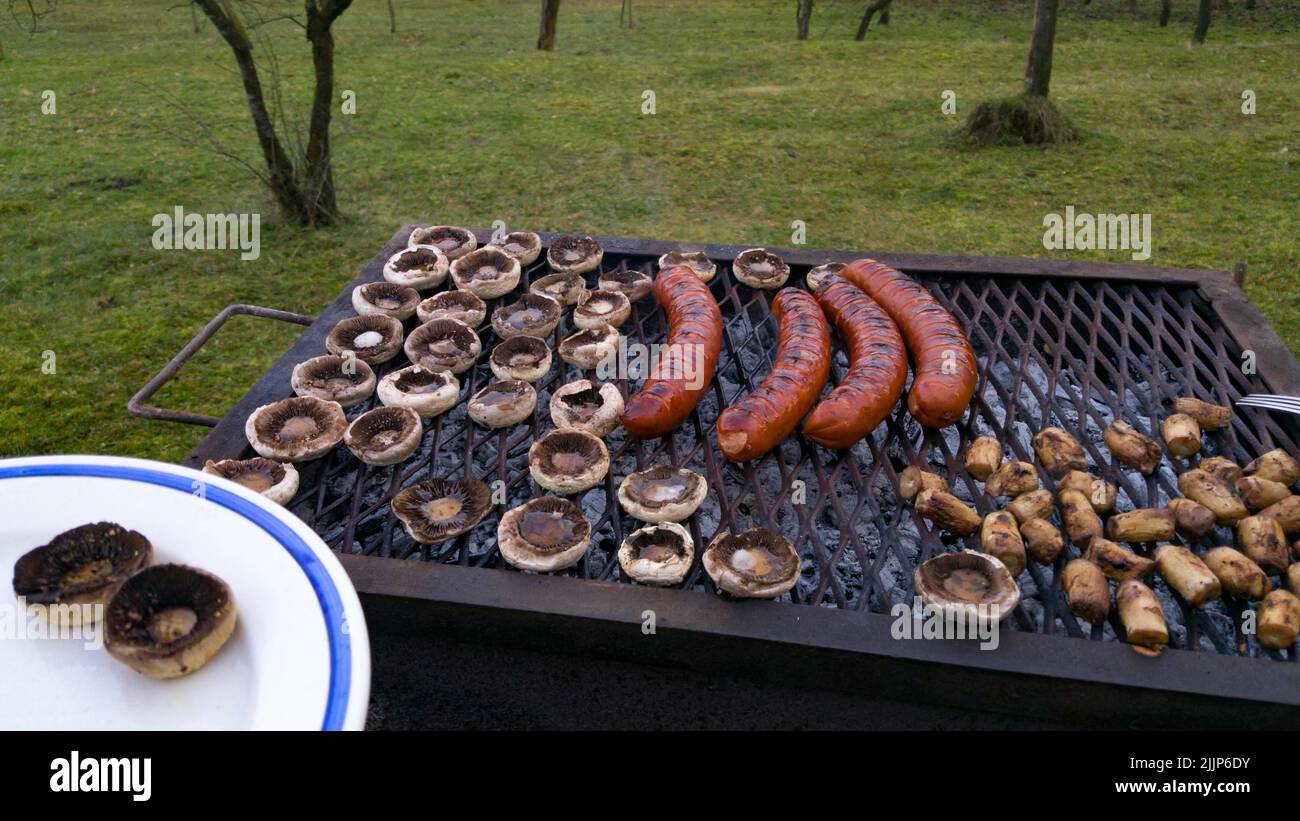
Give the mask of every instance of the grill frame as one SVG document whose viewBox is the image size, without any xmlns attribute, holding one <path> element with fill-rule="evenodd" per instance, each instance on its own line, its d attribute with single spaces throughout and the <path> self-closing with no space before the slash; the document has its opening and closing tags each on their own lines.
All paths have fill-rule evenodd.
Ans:
<svg viewBox="0 0 1300 821">
<path fill-rule="evenodd" d="M 1075 721 L 1236 724 L 1246 719 L 1300 728 L 1300 666 L 1203 652 L 1170 651 L 1157 660 L 1143 658 L 1115 642 L 1071 640 L 1062 635 L 1003 629 L 998 651 L 982 653 L 969 642 L 891 640 L 891 615 L 860 610 L 722 601 L 716 597 L 595 580 L 498 572 L 472 567 L 340 553 L 339 557 L 362 595 L 373 630 L 438 630 L 466 639 L 517 644 L 564 652 L 598 653 L 662 664 L 747 673 L 796 685 L 855 690 L 979 708 L 1044 715 Z M 787 249 L 774 249 L 794 266 L 870 256 L 917 276 L 999 276 L 1148 283 L 1194 287 L 1237 346 L 1255 351 L 1261 381 L 1271 392 L 1300 394 L 1300 366 L 1226 272 L 1088 262 Z M 351 315 L 350 292 L 355 285 L 380 279 L 383 262 L 404 245 L 413 225 L 404 227 L 190 454 L 185 463 L 198 468 L 208 459 L 233 458 L 246 451 L 242 422 L 256 406 L 288 396 L 289 375 L 295 363 L 323 352 L 325 335 L 338 319 Z M 600 237 L 607 253 L 655 256 L 680 247 L 677 243 Z M 731 260 L 745 245 L 695 246 L 717 260 Z M 642 633 L 643 612 L 656 614 L 656 633 Z M 475 230 L 481 243 L 490 237 L 490 230 Z M 542 234 L 544 246 L 559 234 Z"/>
</svg>

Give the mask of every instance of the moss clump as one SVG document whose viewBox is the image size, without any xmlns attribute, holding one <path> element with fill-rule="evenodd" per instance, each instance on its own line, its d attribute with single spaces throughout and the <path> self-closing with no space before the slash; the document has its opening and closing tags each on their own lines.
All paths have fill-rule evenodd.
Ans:
<svg viewBox="0 0 1300 821">
<path fill-rule="evenodd" d="M 967 141 L 980 145 L 1055 144 L 1071 142 L 1079 137 L 1071 121 L 1046 97 L 1026 93 L 981 103 L 971 112 L 960 131 L 960 136 Z"/>
</svg>

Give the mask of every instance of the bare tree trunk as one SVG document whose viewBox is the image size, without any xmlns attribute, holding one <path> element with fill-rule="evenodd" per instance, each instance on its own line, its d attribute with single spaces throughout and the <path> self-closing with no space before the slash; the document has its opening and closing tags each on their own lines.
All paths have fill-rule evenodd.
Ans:
<svg viewBox="0 0 1300 821">
<path fill-rule="evenodd" d="M 1034 24 L 1024 86 L 1025 93 L 1044 97 L 1048 96 L 1052 67 L 1052 62 L 1056 22 L 1059 0 L 1036 0 L 1035 9 Z"/>
<path fill-rule="evenodd" d="M 387 4 L 390 21 L 390 33 L 395 34 L 396 32 L 396 22 L 395 9 L 393 0 L 388 0 Z"/>
<path fill-rule="evenodd" d="M 323 2 L 316 0 L 305 0 L 307 15 L 307 35 L 311 44 L 315 83 L 304 169 L 306 220 L 308 225 L 331 224 L 339 218 L 332 172 L 330 132 L 334 92 L 334 44 L 331 29 L 334 20 L 348 8 L 353 0 L 335 0 Z"/>
<path fill-rule="evenodd" d="M 201 30 L 200 25 L 200 19 L 198 16 L 197 4 L 191 0 L 190 4 L 190 8 L 194 33 L 200 33 Z"/>
<path fill-rule="evenodd" d="M 801 41 L 808 40 L 810 20 L 813 12 L 814 0 L 798 0 L 796 17 L 797 21 L 797 39 Z"/>
<path fill-rule="evenodd" d="M 1161 6 L 1159 24 L 1162 27 L 1166 27 L 1170 17 L 1172 4 L 1172 0 L 1161 0 Z"/>
<path fill-rule="evenodd" d="M 632 0 L 622 0 L 622 4 L 620 12 L 620 27 L 624 26 L 624 21 L 626 16 L 626 27 L 630 29 L 635 28 L 634 24 L 632 10 Z"/>
<path fill-rule="evenodd" d="M 1198 45 L 1203 43 L 1211 23 L 1212 7 L 1212 0 L 1200 0 L 1199 6 L 1197 23 L 1192 36 L 1192 43 Z"/>
<path fill-rule="evenodd" d="M 231 48 L 237 63 L 253 123 L 268 171 L 266 182 L 274 198 L 286 214 L 299 221 L 305 221 L 304 200 L 296 180 L 293 165 L 275 130 L 252 54 L 252 47 L 242 23 L 230 6 L 229 0 L 195 0 L 199 5 Z"/>
<path fill-rule="evenodd" d="M 541 50 L 554 51 L 559 6 L 561 0 L 542 0 L 541 19 L 541 24 L 537 48 Z"/>
<path fill-rule="evenodd" d="M 872 17 L 878 12 L 882 12 L 882 18 L 887 12 L 893 0 L 872 0 L 867 7 L 856 34 L 855 39 L 859 41 L 864 40 L 869 28 Z"/>
<path fill-rule="evenodd" d="M 881 10 L 879 21 L 879 25 L 888 25 L 890 21 L 890 8 L 887 6 Z"/>
</svg>

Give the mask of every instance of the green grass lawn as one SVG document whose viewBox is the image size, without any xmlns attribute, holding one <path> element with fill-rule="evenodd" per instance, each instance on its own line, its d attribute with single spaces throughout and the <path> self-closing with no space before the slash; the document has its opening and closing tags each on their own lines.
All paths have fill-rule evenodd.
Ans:
<svg viewBox="0 0 1300 821">
<path fill-rule="evenodd" d="M 792 220 L 804 220 L 810 246 L 1043 257 L 1042 215 L 1073 205 L 1081 212 L 1152 212 L 1155 265 L 1228 268 L 1248 263 L 1247 292 L 1295 351 L 1300 351 L 1300 105 L 1300 21 L 1276 2 L 1216 19 L 1205 47 L 1189 49 L 1191 3 L 1182 3 L 1169 29 L 1157 28 L 1153 2 L 1134 16 L 1120 0 L 1065 4 L 1058 31 L 1052 94 L 1084 134 L 1080 143 L 1053 149 L 963 149 L 951 138 L 959 120 L 977 101 L 1019 90 L 1032 14 L 1030 3 L 938 3 L 901 0 L 890 24 L 854 43 L 857 3 L 821 1 L 808 43 L 794 41 L 793 2 L 636 0 L 636 29 L 619 29 L 617 0 L 568 0 L 562 8 L 556 53 L 536 53 L 537 2 L 398 2 L 399 33 L 390 35 L 384 2 L 359 0 L 336 25 L 338 89 L 356 91 L 357 114 L 336 117 L 335 171 L 346 222 L 314 233 L 279 223 L 254 178 L 208 147 L 208 138 L 254 160 L 253 135 L 230 53 L 209 24 L 195 35 L 188 11 L 160 2 L 64 0 L 43 33 L 27 37 L 7 17 L 0 25 L 0 314 L 0 453 L 105 452 L 178 460 L 206 430 L 131 418 L 125 401 L 221 307 L 236 300 L 307 313 L 318 312 L 403 222 L 432 221 L 663 238 L 790 245 Z M 234 322 L 156 398 L 162 404 L 222 415 L 287 346 L 299 328 L 244 318 Z M 195 212 L 262 212 L 262 256 L 243 263 L 236 253 L 153 250 L 151 217 L 178 205 Z M 301 29 L 283 20 L 269 25 L 293 117 L 304 115 L 311 64 Z M 1256 91 L 1258 114 L 1241 114 L 1242 90 Z M 957 93 L 958 116 L 940 113 L 945 89 Z M 41 115 L 42 91 L 57 93 L 57 114 Z M 657 114 L 642 116 L 642 93 L 656 92 Z M 1129 262 L 1127 252 L 1094 252 L 1093 258 Z M 56 353 L 56 374 L 42 371 L 46 350 Z"/>
</svg>

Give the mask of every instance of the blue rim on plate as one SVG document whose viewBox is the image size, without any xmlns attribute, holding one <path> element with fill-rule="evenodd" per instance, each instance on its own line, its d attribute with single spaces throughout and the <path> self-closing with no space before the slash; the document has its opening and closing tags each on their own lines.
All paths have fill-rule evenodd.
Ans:
<svg viewBox="0 0 1300 821">
<path fill-rule="evenodd" d="M 322 730 L 343 730 L 349 700 L 352 665 L 351 645 L 347 632 L 347 624 L 341 597 L 326 568 L 307 543 L 284 522 L 251 502 L 215 485 L 204 484 L 204 498 L 243 516 L 273 537 L 298 564 L 314 588 L 325 620 L 330 652 L 330 684 Z M 136 467 L 67 463 L 0 468 L 0 479 L 42 476 L 83 476 L 140 481 L 194 494 L 196 481 L 185 476 Z"/>
</svg>

